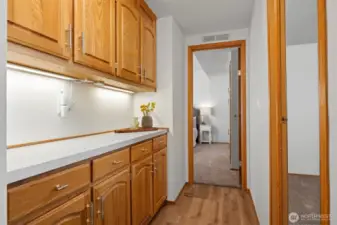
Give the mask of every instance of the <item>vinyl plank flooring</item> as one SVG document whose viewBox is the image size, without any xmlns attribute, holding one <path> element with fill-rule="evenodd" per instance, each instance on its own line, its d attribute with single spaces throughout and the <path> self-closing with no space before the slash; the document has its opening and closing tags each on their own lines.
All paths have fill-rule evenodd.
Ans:
<svg viewBox="0 0 337 225">
<path fill-rule="evenodd" d="M 254 206 L 249 195 L 240 189 L 231 188 L 216 186 L 197 184 L 191 186 L 187 186 L 175 204 L 165 205 L 151 223 L 151 225 L 259 225 L 258 219 L 256 218 Z"/>
</svg>

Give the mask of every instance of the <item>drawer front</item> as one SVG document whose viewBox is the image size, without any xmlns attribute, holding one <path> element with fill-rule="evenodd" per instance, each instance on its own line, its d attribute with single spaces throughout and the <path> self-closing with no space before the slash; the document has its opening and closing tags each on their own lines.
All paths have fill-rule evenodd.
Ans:
<svg viewBox="0 0 337 225">
<path fill-rule="evenodd" d="M 133 162 L 143 158 L 148 155 L 151 154 L 152 154 L 152 140 L 151 140 L 131 147 L 131 161 Z"/>
<path fill-rule="evenodd" d="M 72 168 L 38 179 L 8 190 L 8 213 L 9 221 L 15 220 L 20 218 L 51 203 L 61 199 L 81 189 L 90 185 L 90 164 L 89 163 Z"/>
<path fill-rule="evenodd" d="M 101 178 L 113 172 L 130 164 L 130 149 L 128 148 L 122 150 L 103 157 L 98 159 L 93 160 L 93 180 L 96 181 Z"/>
<path fill-rule="evenodd" d="M 166 147 L 167 145 L 167 135 L 164 135 L 153 139 L 153 151 L 155 152 L 160 150 Z"/>
</svg>

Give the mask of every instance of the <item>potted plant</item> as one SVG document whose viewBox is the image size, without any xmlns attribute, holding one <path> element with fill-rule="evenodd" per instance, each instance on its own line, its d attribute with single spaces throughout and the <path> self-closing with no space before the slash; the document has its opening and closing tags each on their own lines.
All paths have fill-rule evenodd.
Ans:
<svg viewBox="0 0 337 225">
<path fill-rule="evenodd" d="M 155 107 L 156 107 L 156 103 L 154 102 L 149 102 L 148 104 L 144 104 L 140 106 L 141 111 L 143 114 L 142 120 L 141 123 L 143 128 L 152 128 L 153 126 L 153 120 L 151 116 L 149 114 L 154 111 Z"/>
</svg>

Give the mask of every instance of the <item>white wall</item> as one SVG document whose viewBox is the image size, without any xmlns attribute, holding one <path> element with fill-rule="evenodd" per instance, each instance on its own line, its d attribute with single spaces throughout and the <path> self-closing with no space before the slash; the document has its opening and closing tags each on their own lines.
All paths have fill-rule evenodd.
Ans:
<svg viewBox="0 0 337 225">
<path fill-rule="evenodd" d="M 337 0 L 327 0 L 328 26 L 328 63 L 329 81 L 328 85 L 329 91 L 329 106 L 330 146 L 330 190 L 331 212 L 332 218 L 331 225 L 337 225 L 337 165 L 336 161 L 337 157 L 337 100 L 337 38 L 337 29 L 336 25 L 337 17 Z"/>
<path fill-rule="evenodd" d="M 198 108 L 203 107 L 212 107 L 212 112 L 209 117 L 205 118 L 206 122 L 211 124 L 212 128 L 213 142 L 229 142 L 229 138 L 228 131 L 230 124 L 230 108 L 228 103 L 229 95 L 228 91 L 229 85 L 229 71 L 224 67 L 222 72 L 218 72 L 215 74 L 211 73 L 206 73 L 201 67 L 198 60 L 195 54 L 193 58 L 194 62 L 194 73 L 193 86 L 194 84 L 193 103 L 194 107 Z"/>
<path fill-rule="evenodd" d="M 249 69 L 250 76 L 248 81 L 250 98 L 250 125 L 249 129 L 250 137 L 249 143 L 250 179 L 250 188 L 260 222 L 260 224 L 269 224 L 269 99 L 268 70 L 268 50 L 267 27 L 267 10 L 266 6 L 267 2 L 264 0 L 255 0 L 253 10 L 249 37 L 250 41 L 249 46 L 250 46 L 249 57 L 250 58 Z"/>
<path fill-rule="evenodd" d="M 7 5 L 6 0 L 1 0 L 0 3 L 0 224 L 7 224 L 7 184 L 6 180 L 7 180 L 6 176 L 7 172 L 6 159 L 7 155 L 6 148 L 6 64 L 7 42 Z"/>
<path fill-rule="evenodd" d="M 75 135 L 98 132 L 120 128 L 129 127 L 132 122 L 133 112 L 132 95 L 130 94 L 99 88 L 84 84 L 73 84 L 73 98 L 74 104 L 68 116 L 64 118 L 60 118 L 57 113 L 58 103 L 61 89 L 70 91 L 70 85 L 69 81 L 30 74 L 14 70 L 8 69 L 7 90 L 7 141 L 9 145 Z"/>
<path fill-rule="evenodd" d="M 187 113 L 187 108 L 188 98 L 187 100 L 188 92 L 188 81 L 187 83 L 188 76 L 188 69 L 187 65 L 188 57 L 188 46 L 195 45 L 204 44 L 201 37 L 208 35 L 213 35 L 226 33 L 229 34 L 229 41 L 240 40 L 248 40 L 249 34 L 249 28 L 245 29 L 233 30 L 226 31 L 222 31 L 214 33 L 208 33 L 186 36 L 185 39 L 185 77 L 184 75 L 185 81 L 185 94 L 184 92 L 185 104 L 184 110 L 185 116 L 185 136 L 187 137 L 188 133 L 188 129 L 187 120 L 188 122 Z M 249 118 L 249 98 L 250 100 L 249 93 L 249 85 L 247 85 L 247 139 L 247 143 L 249 143 L 249 125 L 250 127 Z M 188 141 L 186 138 L 185 143 L 186 152 L 185 150 L 186 157 L 185 155 L 186 161 L 186 171 L 188 171 Z M 246 45 L 247 47 L 247 66 L 249 62 L 249 51 L 250 51 L 249 47 L 250 43 L 247 41 Z M 248 183 L 248 187 L 250 183 L 249 159 L 247 164 L 248 168 L 247 175 Z M 249 72 L 247 69 L 247 74 L 246 79 L 249 83 Z M 249 146 L 247 146 L 247 157 L 249 158 Z M 188 180 L 188 172 L 185 179 Z"/>
<path fill-rule="evenodd" d="M 319 120 L 318 77 L 318 53 L 317 44 L 305 44 L 301 45 L 295 45 L 287 46 L 287 93 L 288 127 L 288 172 L 298 174 L 319 175 Z"/>
<path fill-rule="evenodd" d="M 184 40 L 181 30 L 172 17 L 160 18 L 157 22 L 157 93 L 138 93 L 134 95 L 134 115 L 141 117 L 141 113 L 139 109 L 139 105 L 152 101 L 157 102 L 157 107 L 155 111 L 152 115 L 154 120 L 154 126 L 165 127 L 169 128 L 168 141 L 168 172 L 168 200 L 175 200 L 185 183 L 186 170 L 185 148 L 184 143 L 186 139 L 183 130 L 184 122 L 183 120 L 185 115 L 182 94 L 184 86 L 183 78 L 184 67 L 183 52 Z"/>
</svg>

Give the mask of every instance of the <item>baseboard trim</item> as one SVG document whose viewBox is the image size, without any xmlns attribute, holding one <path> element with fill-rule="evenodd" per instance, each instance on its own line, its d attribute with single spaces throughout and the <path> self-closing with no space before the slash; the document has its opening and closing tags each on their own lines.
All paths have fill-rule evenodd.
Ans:
<svg viewBox="0 0 337 225">
<path fill-rule="evenodd" d="M 247 189 L 244 190 L 248 193 L 248 194 L 253 204 L 255 217 L 256 217 L 259 223 L 257 224 L 261 224 L 260 223 L 257 213 L 255 203 L 252 196 L 251 191 L 248 187 Z"/>
<path fill-rule="evenodd" d="M 303 176 L 308 176 L 319 177 L 320 175 L 304 174 L 290 173 L 288 173 L 288 175 L 292 175 Z"/>
<path fill-rule="evenodd" d="M 212 144 L 229 144 L 229 142 L 212 142 Z"/>
<path fill-rule="evenodd" d="M 188 182 L 186 182 L 180 191 L 178 195 L 174 201 L 166 200 L 166 204 L 170 204 L 168 205 L 172 204 L 170 205 L 176 204 L 176 202 L 180 197 L 182 195 L 183 191 L 186 187 L 188 184 Z"/>
</svg>

